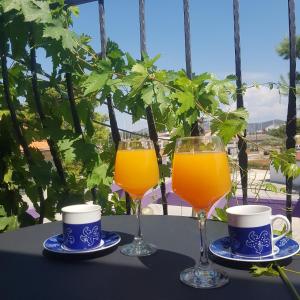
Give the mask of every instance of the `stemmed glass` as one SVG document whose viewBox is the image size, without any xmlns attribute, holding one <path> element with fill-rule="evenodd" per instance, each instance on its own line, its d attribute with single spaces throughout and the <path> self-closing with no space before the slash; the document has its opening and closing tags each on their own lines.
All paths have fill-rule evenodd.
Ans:
<svg viewBox="0 0 300 300">
<path fill-rule="evenodd" d="M 126 245 L 121 248 L 121 253 L 128 256 L 147 256 L 157 251 L 154 245 L 146 243 L 143 239 L 141 229 L 140 219 L 141 209 L 141 200 L 145 192 L 157 184 L 159 180 L 159 170 L 156 155 L 153 144 L 151 140 L 130 140 L 126 141 L 121 141 L 118 146 L 115 164 L 115 174 L 114 178 L 116 183 L 126 191 L 136 203 L 136 213 L 138 224 L 137 233 L 132 243 Z"/>
<path fill-rule="evenodd" d="M 225 285 L 229 280 L 227 274 L 222 271 L 213 268 L 208 258 L 208 252 L 206 236 L 206 213 L 212 205 L 215 202 L 230 191 L 231 185 L 230 175 L 227 156 L 224 150 L 224 147 L 220 138 L 216 136 L 201 136 L 199 137 L 190 137 L 177 139 L 173 162 L 172 184 L 174 192 L 191 204 L 197 215 L 200 232 L 200 258 L 198 263 L 193 267 L 183 270 L 180 275 L 180 280 L 187 285 L 197 288 L 216 288 Z"/>
</svg>

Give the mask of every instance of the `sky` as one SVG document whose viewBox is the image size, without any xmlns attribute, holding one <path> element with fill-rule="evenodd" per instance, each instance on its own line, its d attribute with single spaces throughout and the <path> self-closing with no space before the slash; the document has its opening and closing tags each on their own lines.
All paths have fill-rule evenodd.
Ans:
<svg viewBox="0 0 300 300">
<path fill-rule="evenodd" d="M 248 84 L 272 81 L 277 82 L 281 75 L 287 76 L 289 68 L 289 62 L 278 56 L 275 50 L 277 46 L 283 38 L 288 36 L 288 13 L 287 0 L 240 0 L 240 21 L 242 80 Z M 191 43 L 192 61 L 192 68 L 194 73 L 211 72 L 221 78 L 235 73 L 234 56 L 233 23 L 232 0 L 190 0 Z M 161 53 L 161 57 L 157 63 L 158 67 L 177 70 L 185 67 L 183 16 L 183 0 L 145 0 L 146 36 L 147 48 L 150 58 Z M 108 37 L 119 44 L 120 48 L 138 59 L 140 55 L 138 7 L 138 0 L 105 0 L 105 6 L 106 32 Z M 249 89 L 244 97 L 245 105 L 250 114 L 250 122 L 257 122 L 275 119 L 286 120 L 287 104 L 287 99 L 279 95 L 278 91 L 263 87 L 259 89 L 253 88 Z M 79 5 L 80 13 L 79 17 L 74 18 L 74 30 L 79 33 L 85 33 L 92 37 L 91 44 L 96 51 L 100 51 L 98 3 L 96 2 Z M 131 130 L 136 130 L 146 127 L 145 122 L 131 124 L 131 117 L 117 112 L 118 127 Z M 296 28 L 300 28 L 300 0 L 295 0 L 296 6 Z M 100 110 L 106 112 L 105 107 Z"/>
</svg>

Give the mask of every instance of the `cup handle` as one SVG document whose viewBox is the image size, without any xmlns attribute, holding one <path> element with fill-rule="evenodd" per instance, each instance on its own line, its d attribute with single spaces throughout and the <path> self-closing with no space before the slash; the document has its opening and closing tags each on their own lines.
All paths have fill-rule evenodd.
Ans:
<svg viewBox="0 0 300 300">
<path fill-rule="evenodd" d="M 284 222 L 286 226 L 286 229 L 284 233 L 277 237 L 272 237 L 272 241 L 274 246 L 276 242 L 282 238 L 289 232 L 291 228 L 289 220 L 284 216 L 279 214 L 280 215 L 274 215 L 270 217 L 271 219 L 272 227 L 273 229 L 273 224 L 275 220 L 280 219 L 282 219 Z"/>
</svg>

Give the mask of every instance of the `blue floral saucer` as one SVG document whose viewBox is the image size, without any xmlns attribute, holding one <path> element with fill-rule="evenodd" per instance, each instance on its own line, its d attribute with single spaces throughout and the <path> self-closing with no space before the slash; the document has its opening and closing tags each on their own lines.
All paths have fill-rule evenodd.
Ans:
<svg viewBox="0 0 300 300">
<path fill-rule="evenodd" d="M 86 250 L 71 250 L 64 247 L 63 242 L 63 234 L 53 235 L 55 236 L 50 237 L 44 241 L 43 246 L 45 250 L 56 253 L 63 254 L 81 254 L 92 253 L 105 250 L 110 248 L 118 244 L 121 240 L 121 238 L 117 233 L 113 232 L 106 231 L 102 231 L 101 237 L 102 237 L 100 245 L 94 248 Z"/>
<path fill-rule="evenodd" d="M 275 243 L 279 250 L 275 253 L 268 256 L 260 257 L 247 257 L 241 256 L 231 253 L 230 243 L 230 239 L 228 236 L 216 240 L 211 243 L 209 247 L 210 252 L 214 255 L 223 259 L 228 260 L 242 262 L 270 262 L 285 259 L 290 257 L 298 253 L 300 249 L 299 244 L 294 240 L 290 238 L 284 237 Z"/>
</svg>

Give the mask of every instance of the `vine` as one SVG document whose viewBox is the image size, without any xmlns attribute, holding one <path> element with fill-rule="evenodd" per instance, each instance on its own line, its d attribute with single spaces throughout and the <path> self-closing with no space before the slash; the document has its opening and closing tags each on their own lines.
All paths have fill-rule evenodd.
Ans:
<svg viewBox="0 0 300 300">
<path fill-rule="evenodd" d="M 196 74 L 190 79 L 184 71 L 171 71 L 158 69 L 155 65 L 160 56 L 152 58 L 145 55 L 142 60 L 136 60 L 129 53 L 125 53 L 112 41 L 107 41 L 106 56 L 101 57 L 89 46 L 90 38 L 85 35 L 78 36 L 72 29 L 72 15 L 78 15 L 77 7 L 65 7 L 63 0 L 47 0 L 43 1 L 31 0 L 4 0 L 0 2 L 1 23 L 1 76 L 0 95 L 4 95 L 5 102 L 0 101 L 0 135 L 1 143 L 6 145 L 0 152 L 0 203 L 3 207 L 0 217 L 0 230 L 12 229 L 10 217 L 14 217 L 16 226 L 24 226 L 35 222 L 24 217 L 28 204 L 25 199 L 26 195 L 40 214 L 40 223 L 45 217 L 52 221 L 63 205 L 93 201 L 102 205 L 103 214 L 124 213 L 130 209 L 124 199 L 119 199 L 116 194 L 108 197 L 113 179 L 113 172 L 115 149 L 108 140 L 108 132 L 102 125 L 107 119 L 96 112 L 99 105 L 109 105 L 111 114 L 113 108 L 131 114 L 133 122 L 147 118 L 147 111 L 152 110 L 153 123 L 158 131 L 170 131 L 171 138 L 163 153 L 172 159 L 176 138 L 190 135 L 193 125 L 201 118 L 206 117 L 211 120 L 211 131 L 221 137 L 226 144 L 236 136 L 248 141 L 243 135 L 247 126 L 248 112 L 244 109 L 231 110 L 232 103 L 236 101 L 235 76 L 230 75 L 221 80 L 209 73 Z M 290 150 L 280 153 L 271 153 L 271 164 L 290 178 L 297 177 L 300 173 L 299 167 L 295 164 L 295 151 Z M 54 163 L 46 161 L 39 150 L 31 147 L 33 141 L 48 140 Z M 34 59 L 39 50 L 52 60 L 51 71 L 47 71 Z M 170 175 L 170 165 L 161 164 L 162 181 Z M 113 132 L 113 139 L 116 146 L 120 138 L 119 133 L 116 128 Z M 258 190 L 269 187 L 261 184 Z M 237 187 L 233 183 L 233 193 Z M 12 128 L 16 136 L 11 135 Z"/>
</svg>

